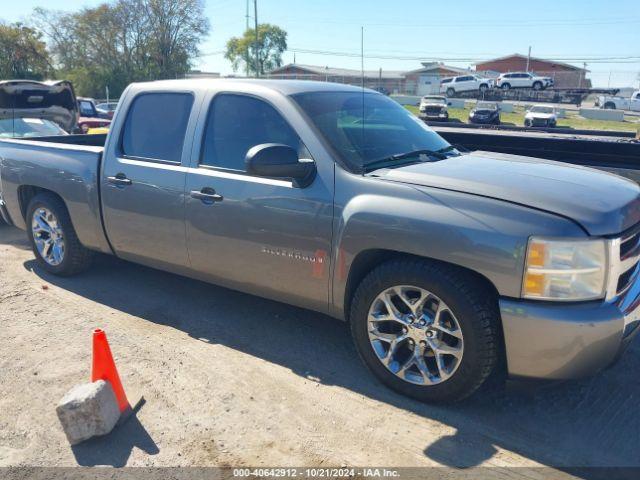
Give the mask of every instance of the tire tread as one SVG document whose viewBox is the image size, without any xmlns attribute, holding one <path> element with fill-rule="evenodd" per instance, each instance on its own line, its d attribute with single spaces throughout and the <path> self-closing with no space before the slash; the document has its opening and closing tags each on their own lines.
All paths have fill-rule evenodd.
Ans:
<svg viewBox="0 0 640 480">
<path fill-rule="evenodd" d="M 501 330 L 499 324 L 499 314 L 494 293 L 483 282 L 464 271 L 441 262 L 418 259 L 394 259 L 386 262 L 374 269 L 365 277 L 357 288 L 351 303 L 350 316 L 352 333 L 355 337 L 357 309 L 361 307 L 369 291 L 386 278 L 400 271 L 432 275 L 447 281 L 456 289 L 457 293 L 467 298 L 477 319 L 473 324 L 479 347 L 477 362 L 479 362 L 479 375 L 461 391 L 448 398 L 447 401 L 459 401 L 467 397 L 477 390 L 495 370 L 500 358 Z M 367 364 L 366 360 L 358 348 L 361 359 Z"/>
<path fill-rule="evenodd" d="M 94 256 L 93 252 L 84 247 L 81 243 L 74 228 L 67 208 L 63 201 L 57 196 L 51 193 L 45 192 L 36 195 L 30 202 L 28 207 L 27 226 L 32 247 L 39 263 L 48 271 L 60 276 L 72 276 L 87 270 L 90 266 Z M 36 205 L 40 203 L 47 205 L 51 208 L 62 226 L 64 234 L 65 246 L 65 256 L 67 256 L 67 262 L 60 265 L 62 268 L 53 267 L 47 264 L 40 256 L 35 247 L 30 230 L 31 218 Z"/>
</svg>

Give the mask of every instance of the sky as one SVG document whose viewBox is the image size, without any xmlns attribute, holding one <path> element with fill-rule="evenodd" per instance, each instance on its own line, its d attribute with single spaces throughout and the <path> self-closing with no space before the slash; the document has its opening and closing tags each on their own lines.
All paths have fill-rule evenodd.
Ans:
<svg viewBox="0 0 640 480">
<path fill-rule="evenodd" d="M 498 2 L 484 2 L 468 0 L 258 0 L 258 22 L 276 24 L 288 32 L 288 51 L 283 54 L 283 63 L 296 63 L 344 68 L 360 69 L 361 27 L 364 28 L 364 67 L 368 70 L 412 70 L 420 67 L 420 60 L 429 61 L 440 60 L 453 66 L 468 67 L 477 61 L 515 53 L 526 54 L 530 45 L 533 57 L 552 58 L 581 66 L 586 61 L 594 87 L 638 87 L 640 71 L 640 3 L 636 0 L 549 0 Z M 211 24 L 211 33 L 201 46 L 202 55 L 194 65 L 198 70 L 232 74 L 233 69 L 222 53 L 229 38 L 241 35 L 245 27 L 247 0 L 205 0 L 205 13 Z M 0 19 L 11 22 L 27 20 L 33 8 L 40 6 L 51 9 L 71 11 L 105 2 L 96 0 L 0 0 Z M 252 25 L 253 21 L 253 0 L 249 0 Z"/>
</svg>

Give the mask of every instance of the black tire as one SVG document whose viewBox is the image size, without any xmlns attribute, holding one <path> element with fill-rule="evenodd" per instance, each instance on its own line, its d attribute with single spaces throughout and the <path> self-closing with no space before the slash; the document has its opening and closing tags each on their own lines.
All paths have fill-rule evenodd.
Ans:
<svg viewBox="0 0 640 480">
<path fill-rule="evenodd" d="M 509 90 L 511 87 L 512 86 L 508 83 L 504 83 L 501 85 L 501 89 L 504 90 Z"/>
<path fill-rule="evenodd" d="M 452 88 L 448 88 L 446 92 L 447 97 L 453 97 L 455 94 L 455 90 Z"/>
<path fill-rule="evenodd" d="M 607 102 L 604 104 L 604 108 L 606 109 L 610 109 L 615 110 L 616 108 L 616 107 L 615 103 L 611 102 Z"/>
<path fill-rule="evenodd" d="M 533 90 L 538 91 L 542 90 L 543 88 L 543 86 L 541 82 L 537 81 L 535 82 L 534 82 L 532 86 Z"/>
<path fill-rule="evenodd" d="M 33 198 L 28 205 L 26 219 L 28 238 L 39 266 L 50 273 L 60 276 L 71 276 L 86 270 L 91 264 L 94 254 L 80 243 L 70 218 L 67 208 L 60 198 L 50 193 L 40 193 Z M 56 218 L 61 229 L 64 242 L 64 253 L 62 261 L 57 265 L 53 265 L 47 262 L 38 251 L 32 230 L 33 214 L 41 207 L 48 209 Z"/>
<path fill-rule="evenodd" d="M 368 274 L 358 287 L 352 301 L 350 313 L 351 332 L 358 352 L 367 367 L 383 384 L 400 393 L 424 402 L 452 402 L 462 400 L 478 389 L 493 372 L 499 360 L 501 349 L 499 313 L 495 296 L 485 283 L 464 271 L 436 262 L 406 259 L 389 261 L 381 265 Z M 420 385 L 401 379 L 384 366 L 375 352 L 369 339 L 368 324 L 369 309 L 376 298 L 382 291 L 397 285 L 410 285 L 429 291 L 444 301 L 457 318 L 464 341 L 464 351 L 458 367 L 451 376 L 440 383 L 428 385 Z"/>
<path fill-rule="evenodd" d="M 524 122 L 524 126 L 527 127 L 531 127 L 531 122 L 529 120 L 525 120 Z"/>
<path fill-rule="evenodd" d="M 482 93 L 486 92 L 488 89 L 489 88 L 487 84 L 481 84 L 479 87 L 479 92 Z"/>
</svg>

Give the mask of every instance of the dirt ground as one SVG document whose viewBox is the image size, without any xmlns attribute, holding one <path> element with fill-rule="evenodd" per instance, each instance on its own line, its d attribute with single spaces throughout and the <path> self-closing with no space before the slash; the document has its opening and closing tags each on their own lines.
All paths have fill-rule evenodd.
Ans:
<svg viewBox="0 0 640 480">
<path fill-rule="evenodd" d="M 576 466 L 640 466 L 640 376 L 640 346 L 637 340 L 618 365 L 590 379 L 527 392 L 508 390 L 474 397 L 456 406 L 428 406 L 397 395 L 377 383 L 358 359 L 345 324 L 318 314 L 102 256 L 89 272 L 74 278 L 55 278 L 37 268 L 23 232 L 5 225 L 0 226 L 0 466 L 74 466 L 78 465 L 149 466 L 342 466 L 553 466 L 569 472 Z M 54 405 L 71 386 L 89 380 L 91 356 L 91 331 L 97 327 L 105 328 L 127 392 L 141 392 L 147 401 L 134 418 L 108 436 L 69 448 L 56 418 Z"/>
</svg>

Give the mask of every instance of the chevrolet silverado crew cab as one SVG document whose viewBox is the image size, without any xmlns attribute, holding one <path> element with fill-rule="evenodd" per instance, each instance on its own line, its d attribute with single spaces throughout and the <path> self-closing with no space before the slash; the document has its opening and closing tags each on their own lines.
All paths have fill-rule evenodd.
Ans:
<svg viewBox="0 0 640 480">
<path fill-rule="evenodd" d="M 566 379 L 593 374 L 613 363 L 639 329 L 640 189 L 635 183 L 609 173 L 550 161 L 488 152 L 461 153 L 395 101 L 377 92 L 349 86 L 307 81 L 257 80 L 181 80 L 134 84 L 123 93 L 104 147 L 30 140 L 0 139 L 2 210 L 7 220 L 26 231 L 40 268 L 57 275 L 75 275 L 89 267 L 95 251 L 324 313 L 348 321 L 360 356 L 373 374 L 392 389 L 425 401 L 455 401 L 472 393 L 492 374 L 531 379 Z"/>
<path fill-rule="evenodd" d="M 640 90 L 633 92 L 630 98 L 619 97 L 615 96 L 599 96 L 596 100 L 596 106 L 606 109 L 614 109 L 634 111 L 640 112 Z"/>
</svg>

